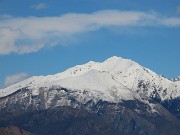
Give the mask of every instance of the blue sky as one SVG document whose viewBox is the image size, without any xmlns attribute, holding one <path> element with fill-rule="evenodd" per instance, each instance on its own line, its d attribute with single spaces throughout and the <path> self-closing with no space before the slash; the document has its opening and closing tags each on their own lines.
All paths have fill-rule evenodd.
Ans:
<svg viewBox="0 0 180 135">
<path fill-rule="evenodd" d="M 26 78 L 30 76 L 39 75 L 55 74 L 75 65 L 85 63 L 91 60 L 96 61 L 103 61 L 109 57 L 116 55 L 125 58 L 131 59 L 152 70 L 167 77 L 172 78 L 180 75 L 180 4 L 180 0 L 146 0 L 140 0 L 136 1 L 132 0 L 62 0 L 12 0 L 0 0 L 0 82 L 0 86 L 4 87 Z"/>
</svg>

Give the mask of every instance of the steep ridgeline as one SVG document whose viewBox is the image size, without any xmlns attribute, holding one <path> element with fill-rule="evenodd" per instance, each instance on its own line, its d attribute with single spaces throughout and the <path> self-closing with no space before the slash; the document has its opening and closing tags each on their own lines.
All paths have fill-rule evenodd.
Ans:
<svg viewBox="0 0 180 135">
<path fill-rule="evenodd" d="M 177 77 L 173 79 L 171 80 L 175 82 L 177 81 L 180 81 L 180 76 Z"/>
<path fill-rule="evenodd" d="M 90 129 L 90 127 L 84 127 L 81 133 L 77 132 L 77 134 L 87 134 L 85 129 L 88 129 L 88 133 L 93 130 L 94 133 L 98 134 L 102 134 L 100 126 L 101 127 L 105 128 L 112 124 L 116 124 L 103 134 L 110 134 L 114 135 L 118 133 L 126 135 L 131 134 L 150 134 L 175 135 L 179 133 L 180 103 L 180 81 L 170 80 L 158 75 L 152 71 L 130 60 L 117 57 L 112 57 L 101 63 L 92 61 L 86 64 L 76 66 L 58 74 L 45 76 L 35 76 L 16 84 L 0 90 L 0 107 L 1 111 L 0 116 L 0 126 L 8 126 L 8 124 L 13 124 L 24 129 L 33 129 L 29 132 L 40 134 L 47 134 L 39 131 L 41 126 L 37 128 L 33 128 L 31 116 L 32 118 L 39 114 L 39 110 L 47 121 L 42 124 L 50 123 L 52 127 L 54 121 L 57 122 L 55 119 L 48 119 L 47 115 L 52 112 L 62 111 L 63 107 L 73 108 L 76 110 L 68 109 L 76 113 L 69 116 L 71 112 L 67 113 L 67 120 L 72 117 L 74 122 L 77 121 L 75 125 L 66 125 L 68 128 L 58 132 L 60 134 L 70 134 L 69 128 L 78 128 L 78 126 L 82 127 L 81 122 L 88 123 L 88 119 L 82 119 L 83 115 L 93 116 L 88 118 L 92 120 L 99 129 Z M 21 111 L 24 117 L 28 115 L 28 121 L 24 122 L 18 115 Z M 97 119 L 101 119 L 103 121 L 108 121 L 105 126 L 104 124 L 97 125 Z M 7 111 L 15 115 L 7 115 L 7 117 L 3 117 Z M 58 122 L 66 123 L 68 121 L 64 121 L 60 118 Z M 118 121 L 124 122 L 125 126 L 121 125 Z M 170 127 L 174 129 L 172 133 L 170 129 L 165 127 Z M 80 111 L 85 112 L 80 115 L 78 115 Z M 152 131 L 148 130 L 151 125 Z M 24 126 L 24 123 L 31 123 Z M 47 111 L 46 115 L 42 112 Z M 57 119 L 62 116 L 56 116 Z M 111 114 L 108 110 L 112 110 Z M 129 114 L 128 116 L 122 112 Z M 50 129 L 57 128 L 56 126 Z M 164 127 L 166 130 L 162 131 Z M 43 129 L 47 129 L 44 126 Z M 57 132 L 53 133 L 57 135 Z M 75 135 L 76 133 L 72 130 Z"/>
</svg>

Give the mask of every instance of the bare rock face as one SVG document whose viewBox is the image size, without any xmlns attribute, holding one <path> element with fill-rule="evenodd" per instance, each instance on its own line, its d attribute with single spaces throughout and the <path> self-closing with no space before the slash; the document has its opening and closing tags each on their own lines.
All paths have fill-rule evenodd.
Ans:
<svg viewBox="0 0 180 135">
<path fill-rule="evenodd" d="M 11 126 L 4 128 L 0 128 L 0 135 L 35 135 L 31 133 L 19 128 L 15 126 Z"/>
</svg>

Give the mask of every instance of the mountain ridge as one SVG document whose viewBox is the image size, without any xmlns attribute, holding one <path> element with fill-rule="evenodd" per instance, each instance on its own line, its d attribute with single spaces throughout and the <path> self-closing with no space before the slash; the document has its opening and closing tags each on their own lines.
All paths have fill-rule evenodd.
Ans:
<svg viewBox="0 0 180 135">
<path fill-rule="evenodd" d="M 70 68 L 61 73 L 58 73 L 54 75 L 42 76 L 35 76 L 25 80 L 21 82 L 0 90 L 0 97 L 7 96 L 7 95 L 12 93 L 21 88 L 33 85 L 33 83 L 36 85 L 41 85 L 41 83 L 44 83 L 44 85 L 49 82 L 53 85 L 57 83 L 63 79 L 71 78 L 80 76 L 90 71 L 91 70 L 96 70 L 103 73 L 104 72 L 111 74 L 114 79 L 129 89 L 138 89 L 132 84 L 135 83 L 139 83 L 134 81 L 139 80 L 146 80 L 150 81 L 155 80 L 154 83 L 158 83 L 159 87 L 163 82 L 165 83 L 169 83 L 176 86 L 180 87 L 179 83 L 178 82 L 174 83 L 171 81 L 163 77 L 159 76 L 154 72 L 148 69 L 141 66 L 135 62 L 130 60 L 121 58 L 119 57 L 113 56 L 102 63 L 98 62 L 95 62 L 91 61 L 83 65 L 78 65 L 72 68 Z M 178 93 L 175 93 L 172 98 L 175 98 L 175 96 L 180 96 L 180 92 L 178 90 Z M 141 76 L 146 77 L 147 78 L 145 78 L 141 78 Z M 165 97 L 167 98 L 170 99 L 170 95 L 169 97 Z M 147 77 L 146 76 L 148 72 L 148 76 Z M 162 84 L 165 85 L 167 84 Z M 149 95 L 150 97 L 150 92 Z"/>
</svg>

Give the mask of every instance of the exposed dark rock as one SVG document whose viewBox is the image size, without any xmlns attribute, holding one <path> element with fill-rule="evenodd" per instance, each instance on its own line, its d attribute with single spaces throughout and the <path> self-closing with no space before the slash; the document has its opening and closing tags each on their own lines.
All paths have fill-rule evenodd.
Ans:
<svg viewBox="0 0 180 135">
<path fill-rule="evenodd" d="M 138 112 L 134 111 L 134 108 L 141 107 L 145 107 L 140 104 L 131 102 L 125 102 L 121 104 L 114 104 L 106 102 L 100 101 L 95 105 L 92 112 L 88 111 L 85 109 L 80 109 L 68 107 L 59 107 L 52 109 L 31 111 L 5 112 L 0 112 L 0 127 L 5 126 L 12 125 L 12 124 L 29 131 L 38 135 L 93 135 L 91 134 L 98 135 L 119 135 L 117 134 L 124 135 L 179 135 L 180 129 L 179 123 L 177 123 L 173 120 L 169 118 L 168 114 L 161 113 L 168 116 L 165 120 L 163 115 L 146 114 L 148 113 L 144 109 L 144 115 Z"/>
<path fill-rule="evenodd" d="M 168 110 L 178 118 L 180 119 L 180 98 L 175 98 L 177 99 L 166 100 L 160 103 L 164 106 L 167 110 Z"/>
</svg>

